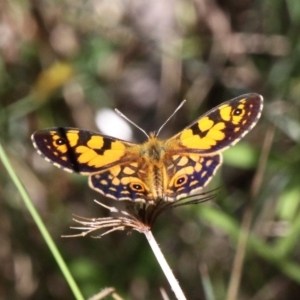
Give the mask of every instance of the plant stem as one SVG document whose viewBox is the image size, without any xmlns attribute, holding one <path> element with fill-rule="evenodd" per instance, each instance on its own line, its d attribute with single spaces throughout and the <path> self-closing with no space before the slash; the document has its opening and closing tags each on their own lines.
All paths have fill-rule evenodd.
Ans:
<svg viewBox="0 0 300 300">
<path fill-rule="evenodd" d="M 158 245 L 153 235 L 152 234 L 151 230 L 145 230 L 144 233 L 152 249 L 152 250 L 162 269 L 177 299 L 178 300 L 186 300 L 186 298 L 177 280 L 174 275 Z"/>
<path fill-rule="evenodd" d="M 2 160 L 3 164 L 21 196 L 28 210 L 35 222 L 54 257 L 61 270 L 71 289 L 74 295 L 75 299 L 80 300 L 85 300 L 81 293 L 67 266 L 60 253 L 55 243 L 50 235 L 39 214 L 35 208 L 26 190 L 21 182 L 18 177 L 10 163 L 10 162 L 4 150 L 0 143 L 0 160 Z"/>
</svg>

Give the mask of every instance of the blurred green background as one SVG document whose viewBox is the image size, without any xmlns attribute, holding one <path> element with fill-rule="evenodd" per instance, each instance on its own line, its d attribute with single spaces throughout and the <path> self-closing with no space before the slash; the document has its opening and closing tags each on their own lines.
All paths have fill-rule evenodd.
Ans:
<svg viewBox="0 0 300 300">
<path fill-rule="evenodd" d="M 171 210 L 160 216 L 154 227 L 153 232 L 188 299 L 237 299 L 241 300 L 300 299 L 300 217 L 300 108 L 300 0 L 227 1 L 193 0 L 112 1 L 108 0 L 2 0 L 0 6 L 0 141 L 10 158 L 14 168 L 30 195 L 86 298 L 90 297 L 106 286 L 113 287 L 125 299 L 162 299 L 159 288 L 163 287 L 173 300 L 173 294 L 152 253 L 144 236 L 137 233 L 115 232 L 101 239 L 84 238 L 62 239 L 61 235 L 74 233 L 69 227 L 73 225 L 72 214 L 88 217 L 108 216 L 107 212 L 94 203 L 93 198 L 109 204 L 112 200 L 103 200 L 102 196 L 88 188 L 86 177 L 66 173 L 41 159 L 31 145 L 30 136 L 34 131 L 53 126 L 69 126 L 104 132 L 111 136 L 117 125 L 112 116 L 112 109 L 116 107 L 147 132 L 157 129 L 184 98 L 188 102 L 161 132 L 161 139 L 172 136 L 209 109 L 236 96 L 250 92 L 263 94 L 265 101 L 264 113 L 257 126 L 237 145 L 226 152 L 223 166 L 207 189 L 221 187 L 215 200 L 195 206 L 187 206 Z M 73 299 L 70 289 L 2 164 L 0 165 L 0 299 Z M 139 143 L 145 141 L 145 136 L 134 128 L 121 124 L 116 133 L 120 137 Z M 238 246 L 238 233 L 250 214 L 251 230 L 244 259 L 242 246 Z M 237 298 L 228 296 L 231 279 L 241 277 Z M 233 267 L 236 257 L 241 258 L 244 267 L 242 271 Z M 214 296 L 207 293 L 211 286 Z"/>
</svg>

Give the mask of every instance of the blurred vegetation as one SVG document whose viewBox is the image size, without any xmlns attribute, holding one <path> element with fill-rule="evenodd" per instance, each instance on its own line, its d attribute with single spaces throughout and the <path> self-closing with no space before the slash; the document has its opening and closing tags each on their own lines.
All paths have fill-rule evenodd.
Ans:
<svg viewBox="0 0 300 300">
<path fill-rule="evenodd" d="M 53 126 L 68 126 L 97 130 L 96 115 L 105 108 L 117 108 L 148 132 L 157 129 L 184 98 L 188 102 L 163 130 L 160 137 L 165 138 L 178 132 L 201 114 L 224 101 L 247 92 L 261 93 L 266 100 L 263 116 L 255 128 L 237 145 L 226 152 L 223 166 L 207 189 L 221 187 L 215 200 L 204 204 L 173 209 L 160 216 L 153 229 L 153 233 L 179 281 L 188 299 L 236 299 L 230 291 L 236 283 L 239 300 L 295 299 L 300 293 L 300 225 L 299 221 L 300 205 L 300 2 L 296 0 L 228 1 L 189 0 L 116 1 L 102 0 L 34 0 L 30 1 L 2 0 L 0 6 L 0 140 L 14 167 L 71 270 L 82 292 L 87 298 L 107 287 L 113 287 L 125 299 L 162 299 L 159 288 L 163 287 L 173 300 L 173 295 L 143 235 L 135 233 L 115 232 L 99 240 L 90 238 L 61 239 L 60 235 L 72 233 L 72 214 L 88 217 L 98 217 L 109 214 L 92 201 L 93 199 L 110 202 L 88 188 L 86 177 L 66 173 L 45 162 L 38 156 L 31 143 L 30 136 L 35 130 Z M 58 267 L 4 168 L 0 163 L 0 299 L 74 299 Z M 143 142 L 145 137 L 133 127 L 133 142 Z M 251 227 L 248 239 L 246 235 L 239 237 L 240 229 Z M 108 121 L 105 127 L 109 129 L 115 126 Z M 207 293 L 210 287 L 214 295 Z M 233 281 L 241 277 L 240 283 Z M 239 261 L 244 268 L 238 268 Z"/>
</svg>

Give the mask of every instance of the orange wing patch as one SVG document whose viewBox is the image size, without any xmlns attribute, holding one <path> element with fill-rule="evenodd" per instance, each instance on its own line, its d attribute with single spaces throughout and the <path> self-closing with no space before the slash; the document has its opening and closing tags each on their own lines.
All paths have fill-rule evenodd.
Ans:
<svg viewBox="0 0 300 300">
<path fill-rule="evenodd" d="M 232 146 L 248 133 L 255 125 L 260 117 L 263 106 L 263 102 L 262 97 L 256 94 L 248 94 L 247 97 L 243 96 L 238 97 L 224 103 L 214 108 L 186 128 L 180 133 L 172 138 L 179 140 L 181 145 L 186 149 L 179 149 L 178 152 L 191 153 L 197 153 L 205 155 L 218 153 Z"/>
<path fill-rule="evenodd" d="M 117 164 L 126 156 L 127 149 L 134 145 L 111 137 L 103 136 L 99 134 L 88 131 L 69 128 L 53 128 L 49 130 L 42 130 L 37 132 L 32 135 L 32 140 L 35 147 L 40 155 L 53 164 L 70 172 L 77 172 L 86 175 L 101 171 L 103 168 L 107 168 L 112 165 Z"/>
</svg>

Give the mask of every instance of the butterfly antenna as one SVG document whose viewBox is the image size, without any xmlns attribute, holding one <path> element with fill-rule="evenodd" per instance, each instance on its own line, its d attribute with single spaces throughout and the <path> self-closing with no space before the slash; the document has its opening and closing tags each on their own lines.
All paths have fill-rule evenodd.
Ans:
<svg viewBox="0 0 300 300">
<path fill-rule="evenodd" d="M 145 130 L 144 130 L 131 120 L 122 113 L 117 109 L 115 109 L 115 111 L 119 116 L 123 118 L 131 124 L 133 125 L 141 131 L 149 138 L 149 135 L 147 134 Z"/>
<path fill-rule="evenodd" d="M 177 112 L 178 110 L 182 108 L 183 105 L 185 104 L 186 100 L 183 100 L 179 105 L 169 117 L 162 125 L 156 133 L 155 135 L 156 137 L 158 136 L 160 132 L 163 128 L 169 121 Z"/>
</svg>

